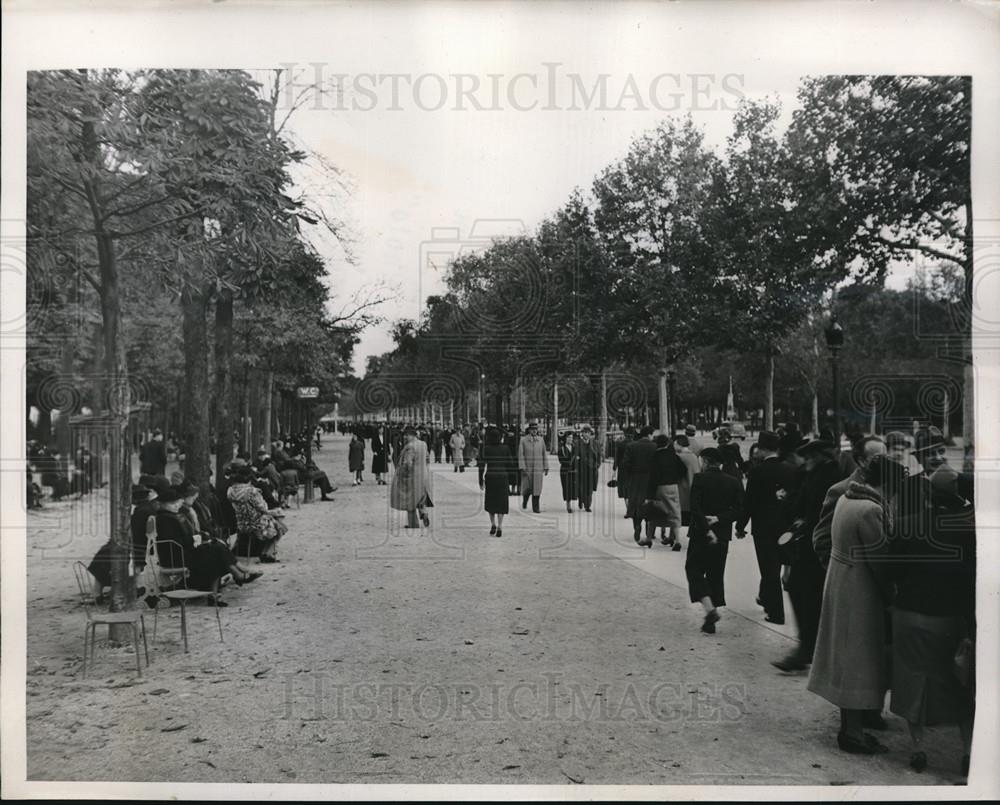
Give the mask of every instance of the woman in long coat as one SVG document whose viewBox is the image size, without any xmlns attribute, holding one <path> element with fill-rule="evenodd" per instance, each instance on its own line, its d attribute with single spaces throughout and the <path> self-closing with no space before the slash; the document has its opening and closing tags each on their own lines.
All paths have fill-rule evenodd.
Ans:
<svg viewBox="0 0 1000 805">
<path fill-rule="evenodd" d="M 484 507 L 490 518 L 490 536 L 502 537 L 502 526 L 504 515 L 509 512 L 508 475 L 511 466 L 514 462 L 507 445 L 501 444 L 499 431 L 491 428 L 486 431 L 484 447 L 478 458 L 479 486 L 485 492 Z"/>
<path fill-rule="evenodd" d="M 375 476 L 377 484 L 382 485 L 386 483 L 382 476 L 387 472 L 388 463 L 387 448 L 388 435 L 384 425 L 379 425 L 375 430 L 371 438 L 372 456 L 372 462 L 371 471 Z"/>
<path fill-rule="evenodd" d="M 542 489 L 543 477 L 548 471 L 547 452 L 544 441 L 538 434 L 538 422 L 530 422 L 527 434 L 520 441 L 518 449 L 518 464 L 521 475 L 522 510 L 527 507 L 528 497 L 532 498 L 532 510 L 536 513 L 540 512 L 540 496 Z"/>
<path fill-rule="evenodd" d="M 460 430 L 456 429 L 450 438 L 449 443 L 451 451 L 452 461 L 454 468 L 453 472 L 464 472 L 465 462 L 464 454 L 465 448 L 465 438 L 463 434 Z"/>
<path fill-rule="evenodd" d="M 889 681 L 885 644 L 885 611 L 890 599 L 891 587 L 887 557 L 893 517 L 888 506 L 892 496 L 902 483 L 904 472 L 902 466 L 882 456 L 877 456 L 866 469 L 863 482 L 852 482 L 836 506 L 832 523 L 832 553 L 824 589 L 821 617 L 808 688 L 841 709 L 841 728 L 837 742 L 842 750 L 857 754 L 875 754 L 888 750 L 873 737 L 863 732 L 863 715 L 866 710 L 881 710 Z"/>
<path fill-rule="evenodd" d="M 365 454 L 365 446 L 364 441 L 359 433 L 353 433 L 349 448 L 349 471 L 355 474 L 353 485 L 360 485 L 362 482 L 362 475 L 364 467 Z"/>
<path fill-rule="evenodd" d="M 575 435 L 571 432 L 567 432 L 562 439 L 557 456 L 560 467 L 560 480 L 563 498 L 568 513 L 572 513 L 571 502 L 577 498 L 577 483 L 576 460 L 573 443 Z"/>
<path fill-rule="evenodd" d="M 426 445 L 422 440 L 416 438 L 416 429 L 407 426 L 403 433 L 404 444 L 400 452 L 397 470 L 393 477 L 390 492 L 390 508 L 407 512 L 407 521 L 406 528 L 419 528 L 418 513 L 420 521 L 426 526 L 430 525 L 429 517 L 423 509 L 433 506 L 430 496 L 430 487 L 429 458 Z"/>
</svg>

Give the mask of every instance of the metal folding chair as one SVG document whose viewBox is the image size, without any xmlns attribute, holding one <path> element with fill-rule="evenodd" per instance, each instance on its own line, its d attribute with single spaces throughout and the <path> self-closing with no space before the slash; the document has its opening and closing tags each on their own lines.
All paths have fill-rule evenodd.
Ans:
<svg viewBox="0 0 1000 805">
<path fill-rule="evenodd" d="M 156 594 L 159 598 L 177 602 L 180 606 L 181 618 L 181 632 L 185 653 L 189 653 L 187 633 L 186 605 L 189 601 L 208 598 L 217 595 L 218 590 L 189 590 L 186 585 L 190 572 L 184 562 L 183 548 L 179 543 L 169 540 L 159 540 L 150 539 L 147 555 L 147 567 L 152 566 L 152 576 Z M 159 557 L 159 545 L 170 546 L 172 558 L 180 560 L 180 567 L 167 567 L 162 564 Z M 219 606 L 214 606 L 220 638 L 220 642 L 224 642 Z M 159 605 L 154 611 L 154 625 L 153 640 L 155 644 L 156 637 Z"/>
<path fill-rule="evenodd" d="M 143 615 L 140 610 L 131 610 L 123 612 L 102 612 L 92 611 L 92 607 L 96 605 L 89 587 L 89 572 L 82 562 L 76 561 L 73 567 L 87 621 L 86 625 L 82 671 L 83 677 L 86 678 L 88 643 L 90 652 L 91 666 L 94 662 L 96 641 L 96 629 L 97 625 L 127 624 L 131 626 L 138 675 L 141 679 L 141 660 L 139 654 L 139 635 L 141 630 L 143 646 L 147 665 L 149 667 L 149 657 Z"/>
</svg>

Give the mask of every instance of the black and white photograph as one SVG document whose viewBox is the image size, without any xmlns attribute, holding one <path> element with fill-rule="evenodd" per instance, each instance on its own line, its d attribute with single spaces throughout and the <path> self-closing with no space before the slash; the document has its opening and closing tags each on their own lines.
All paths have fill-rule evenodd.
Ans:
<svg viewBox="0 0 1000 805">
<path fill-rule="evenodd" d="M 993 799 L 999 796 L 997 646 L 1000 539 L 1000 4 L 965 2 L 415 2 L 4 3 L 2 214 L 0 218 L 0 549 L 2 553 L 2 784 L 4 798 L 53 799 Z"/>
</svg>

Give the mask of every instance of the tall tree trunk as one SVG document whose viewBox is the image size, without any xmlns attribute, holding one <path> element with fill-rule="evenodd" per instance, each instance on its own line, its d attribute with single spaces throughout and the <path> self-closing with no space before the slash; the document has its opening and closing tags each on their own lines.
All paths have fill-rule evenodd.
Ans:
<svg viewBox="0 0 1000 805">
<path fill-rule="evenodd" d="M 815 389 L 812 394 L 811 411 L 811 418 L 810 433 L 819 433 L 819 405 L 818 394 Z"/>
<path fill-rule="evenodd" d="M 774 431 L 774 400 L 775 350 L 771 346 L 768 351 L 767 362 L 767 372 L 765 394 L 765 430 Z"/>
<path fill-rule="evenodd" d="M 273 371 L 268 371 L 266 381 L 266 385 L 264 401 L 263 421 L 261 434 L 266 449 L 270 450 L 270 444 L 273 438 L 272 423 L 273 401 L 273 387 L 274 375 Z"/>
<path fill-rule="evenodd" d="M 668 433 L 669 425 L 668 421 L 667 380 L 667 372 L 666 368 L 661 368 L 658 373 L 659 377 L 658 382 L 658 405 L 659 409 L 658 414 L 658 426 L 661 433 Z"/>
<path fill-rule="evenodd" d="M 222 478 L 223 469 L 233 458 L 235 443 L 234 435 L 235 425 L 231 366 L 233 345 L 233 299 L 230 292 L 223 292 L 217 298 L 215 308 L 214 326 L 215 346 L 215 388 L 216 467 L 215 478 Z"/>
<path fill-rule="evenodd" d="M 184 441 L 186 446 L 185 477 L 199 484 L 209 481 L 210 459 L 209 408 L 210 392 L 208 357 L 208 327 L 206 318 L 208 308 L 209 292 L 206 287 L 189 287 L 184 290 L 181 296 L 183 335 L 183 346 L 185 365 L 186 408 Z"/>
<path fill-rule="evenodd" d="M 607 404 L 607 375 L 606 370 L 602 369 L 600 379 L 600 421 L 598 427 L 598 438 L 600 445 L 600 456 L 602 460 L 606 457 L 608 451 L 607 438 L 608 407 Z"/>
<path fill-rule="evenodd" d="M 108 432 L 111 459 L 109 495 L 110 499 L 111 585 L 111 611 L 125 611 L 135 607 L 135 587 L 130 570 L 131 545 L 130 510 L 132 476 L 128 426 L 129 422 L 130 392 L 125 340 L 120 328 L 120 305 L 117 268 L 113 240 L 107 235 L 99 231 L 97 236 L 98 258 L 101 280 L 101 310 L 103 322 L 107 385 Z M 131 637 L 130 628 L 125 624 L 113 624 L 108 628 L 111 641 L 124 641 Z"/>
</svg>

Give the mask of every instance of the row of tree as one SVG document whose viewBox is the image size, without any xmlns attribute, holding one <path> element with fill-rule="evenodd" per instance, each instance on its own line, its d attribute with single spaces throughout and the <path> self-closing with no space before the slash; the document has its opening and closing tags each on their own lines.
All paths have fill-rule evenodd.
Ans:
<svg viewBox="0 0 1000 805">
<path fill-rule="evenodd" d="M 370 360 L 355 403 L 362 412 L 389 398 L 403 405 L 484 388 L 501 397 L 512 388 L 535 387 L 533 416 L 553 411 L 548 391 L 561 375 L 565 384 L 587 384 L 604 374 L 599 423 L 652 396 L 663 411 L 667 370 L 675 372 L 677 400 L 689 411 L 723 404 L 731 374 L 747 408 L 761 406 L 768 428 L 774 425 L 775 394 L 796 400 L 778 408 L 812 408 L 811 421 L 832 404 L 824 329 L 837 316 L 848 334 L 842 404 L 862 417 L 939 419 L 965 402 L 964 430 L 971 434 L 971 387 L 968 380 L 972 261 L 972 210 L 969 173 L 970 81 L 960 77 L 825 77 L 802 80 L 789 127 L 779 133 L 780 105 L 773 100 L 743 100 L 722 153 L 712 150 L 690 119 L 669 119 L 634 140 L 626 155 L 596 176 L 587 194 L 578 190 L 532 233 L 495 241 L 485 250 L 459 255 L 448 268 L 446 293 L 428 298 L 422 320 L 396 323 L 394 351 Z M 907 262 L 924 270 L 906 293 L 882 290 L 891 267 Z"/>
<path fill-rule="evenodd" d="M 62 441 L 69 418 L 86 407 L 104 421 L 111 460 L 112 609 L 130 608 L 135 585 L 127 583 L 131 459 L 127 428 L 139 402 L 148 404 L 178 426 L 186 451 L 186 475 L 196 483 L 210 480 L 210 443 L 217 443 L 217 475 L 233 450 L 238 420 L 248 421 L 251 407 L 263 410 L 262 441 L 270 436 L 272 399 L 302 383 L 321 386 L 329 395 L 348 369 L 360 329 L 372 320 L 378 294 L 343 302 L 344 315 L 333 315 L 326 267 L 309 242 L 305 229 L 325 226 L 338 238 L 344 235 L 318 205 L 294 195 L 294 171 L 311 159 L 283 133 L 293 109 L 279 103 L 280 74 L 264 85 L 242 71 L 81 71 L 35 72 L 28 76 L 27 185 L 28 335 L 27 402 L 38 410 L 42 432 L 50 425 L 53 410 Z"/>
</svg>

